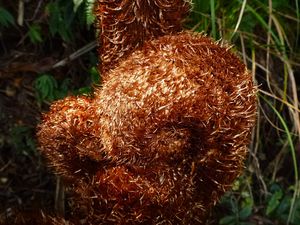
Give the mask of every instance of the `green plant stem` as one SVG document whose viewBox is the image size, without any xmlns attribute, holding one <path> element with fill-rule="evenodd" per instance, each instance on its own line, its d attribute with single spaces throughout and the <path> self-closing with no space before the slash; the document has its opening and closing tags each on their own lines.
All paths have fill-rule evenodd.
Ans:
<svg viewBox="0 0 300 225">
<path fill-rule="evenodd" d="M 298 188 L 299 182 L 298 183 L 299 178 L 298 173 L 298 164 L 297 162 L 296 153 L 291 135 L 287 125 L 284 119 L 275 107 L 265 98 L 261 95 L 260 96 L 269 106 L 272 109 L 279 119 L 286 133 L 290 147 L 293 162 L 294 170 L 295 188 L 291 204 L 291 206 L 287 223 L 288 224 L 290 223 L 292 216 L 294 212 L 295 200 L 296 202 Z"/>
<path fill-rule="evenodd" d="M 245 11 L 246 3 L 247 5 L 247 0 L 243 0 L 243 1 L 240 11 L 239 17 L 234 30 L 231 36 L 231 40 L 236 33 L 239 27 L 243 17 Z"/>
<path fill-rule="evenodd" d="M 275 42 L 279 47 L 281 43 L 280 41 L 273 31 L 273 30 L 269 28 L 268 24 L 266 22 L 261 16 L 261 15 L 258 14 L 251 6 L 247 4 L 246 6 L 248 11 L 249 10 L 254 16 L 255 16 L 262 26 L 268 30 L 271 34 L 274 39 Z"/>
</svg>

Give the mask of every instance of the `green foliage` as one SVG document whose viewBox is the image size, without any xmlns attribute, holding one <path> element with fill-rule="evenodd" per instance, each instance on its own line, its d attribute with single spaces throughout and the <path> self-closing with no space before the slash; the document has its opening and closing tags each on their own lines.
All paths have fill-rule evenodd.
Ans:
<svg viewBox="0 0 300 225">
<path fill-rule="evenodd" d="M 41 74 L 34 82 L 34 86 L 36 93 L 36 98 L 38 102 L 40 105 L 44 102 L 50 102 L 63 98 L 67 96 L 70 91 L 74 94 L 84 94 L 89 95 L 93 92 L 92 86 L 100 85 L 101 81 L 100 76 L 96 67 L 94 66 L 89 69 L 88 77 L 89 76 L 90 81 L 88 86 L 84 86 L 76 90 L 70 90 L 70 79 L 64 79 L 60 84 L 52 75 L 46 74 Z"/>
<path fill-rule="evenodd" d="M 72 34 L 74 28 L 78 23 L 81 27 L 85 25 L 89 27 L 94 21 L 94 17 L 92 9 L 93 9 L 93 5 L 94 1 L 90 0 L 75 0 L 71 1 L 61 0 L 56 0 L 48 3 L 46 9 L 49 15 L 49 27 L 51 35 L 53 36 L 57 34 L 61 36 L 63 40 L 68 42 L 72 40 L 73 36 Z"/>
<path fill-rule="evenodd" d="M 253 225 L 258 224 L 252 220 L 251 221 L 251 216 L 253 216 L 253 211 L 255 208 L 253 201 L 249 194 L 249 193 L 241 191 L 238 198 L 232 192 L 223 197 L 221 203 L 225 208 L 229 210 L 228 214 L 222 217 L 219 221 L 219 225 Z M 277 221 L 278 224 L 283 224 L 288 220 L 290 212 L 290 207 L 293 200 L 293 193 L 289 190 L 285 192 L 278 184 L 274 184 L 269 188 L 271 188 L 269 196 L 265 200 L 262 204 L 267 206 L 266 209 L 264 208 L 259 212 L 266 220 L 271 221 Z M 290 225 L 298 225 L 300 220 L 300 198 L 297 198 L 295 204 L 295 210 L 290 220 Z"/>
<path fill-rule="evenodd" d="M 37 99 L 40 104 L 45 101 L 50 101 L 50 102 L 54 100 L 60 99 L 66 96 L 68 92 L 69 87 L 70 79 L 66 79 L 61 82 L 60 86 L 56 80 L 55 80 L 53 76 L 46 74 L 41 74 L 34 82 L 34 86 L 36 91 L 36 95 Z"/>
<path fill-rule="evenodd" d="M 91 79 L 92 84 L 96 85 L 101 83 L 100 75 L 99 74 L 98 69 L 94 66 L 95 67 L 91 67 L 89 71 L 89 72 Z"/>
<path fill-rule="evenodd" d="M 191 14 L 189 26 L 194 28 L 195 30 L 200 31 L 210 32 L 213 37 L 229 39 L 236 26 L 242 7 L 244 0 L 224 1 L 218 1 L 210 0 L 210 4 L 207 2 L 199 0 L 194 0 L 193 12 Z M 244 32 L 250 35 L 254 32 L 254 29 L 260 26 L 270 32 L 275 40 L 280 44 L 278 34 L 274 29 L 268 27 L 269 10 L 268 1 L 267 0 L 263 1 L 254 0 L 246 3 L 246 7 L 242 15 L 242 19 L 239 28 L 239 32 Z M 297 5 L 297 1 L 289 1 L 277 0 L 272 2 L 272 7 L 276 16 L 279 15 L 276 13 L 288 11 L 291 12 L 291 2 Z M 287 18 L 281 17 L 279 22 L 285 23 Z M 299 12 L 295 10 L 294 12 L 296 17 L 298 16 Z"/>
<path fill-rule="evenodd" d="M 0 7 L 0 28 L 1 26 L 5 27 L 9 27 L 10 25 L 14 25 L 15 23 L 14 19 L 10 12 L 8 11 L 4 8 Z"/>
<path fill-rule="evenodd" d="M 93 12 L 94 6 L 94 4 L 95 0 L 73 0 L 74 6 L 74 12 L 76 12 L 80 6 L 81 7 L 84 9 L 84 14 L 86 21 L 87 26 L 89 27 L 94 23 L 95 19 L 94 10 Z"/>
<path fill-rule="evenodd" d="M 86 11 L 85 9 L 86 17 L 86 21 L 88 26 L 92 25 L 95 21 L 95 16 L 93 12 L 94 6 L 93 8 L 95 0 L 86 0 Z"/>
<path fill-rule="evenodd" d="M 271 220 L 275 220 L 281 222 L 279 223 L 283 223 L 287 221 L 290 215 L 290 207 L 293 201 L 293 192 L 291 191 L 293 187 L 286 191 L 283 190 L 282 187 L 277 184 L 272 184 L 270 190 L 270 196 L 268 196 L 266 204 L 267 204 L 266 214 Z M 290 224 L 294 225 L 298 225 L 300 220 L 300 198 L 296 198 L 294 206 L 294 211 L 290 219 Z"/>
<path fill-rule="evenodd" d="M 298 0 L 258 0 L 248 1 L 244 0 L 222 1 L 211 0 L 209 1 L 193 0 L 194 6 L 187 27 L 199 32 L 206 32 L 216 39 L 220 39 L 235 45 L 235 50 L 253 72 L 253 78 L 258 85 L 258 98 L 259 106 L 257 127 L 254 132 L 253 139 L 247 164 L 247 175 L 238 180 L 239 185 L 235 192 L 229 193 L 222 201 L 221 206 L 230 210 L 224 215 L 220 215 L 219 224 L 227 225 L 248 224 L 290 224 L 295 225 L 299 224 L 300 210 L 299 157 L 297 157 L 297 147 L 300 141 L 299 104 L 299 85 L 295 71 L 300 71 L 300 40 L 299 36 L 300 30 L 300 13 Z M 249 182 L 249 180 L 256 180 L 256 182 Z M 258 223 L 257 218 L 261 218 Z"/>
<path fill-rule="evenodd" d="M 222 198 L 221 203 L 223 205 L 228 209 L 229 209 L 229 213 L 220 219 L 219 224 L 222 225 L 254 225 L 254 224 L 248 221 L 253 212 L 254 203 L 251 195 L 248 190 L 239 190 L 239 194 L 240 193 L 238 197 L 232 194 L 228 194 L 226 195 Z M 240 182 L 238 179 L 235 184 L 238 191 L 239 188 L 240 189 Z"/>
<path fill-rule="evenodd" d="M 276 189 L 278 190 L 274 190 L 274 194 L 273 192 L 268 202 L 266 211 L 266 215 L 269 216 L 271 215 L 271 213 L 275 212 L 278 207 L 280 204 L 280 202 L 283 196 L 283 193 L 281 189 L 279 188 Z"/>
<path fill-rule="evenodd" d="M 29 29 L 28 34 L 30 39 L 33 44 L 39 43 L 43 41 L 41 31 L 41 27 L 39 25 L 35 24 L 34 24 L 29 27 Z"/>
<path fill-rule="evenodd" d="M 92 86 L 96 86 L 100 84 L 101 82 L 101 78 L 96 67 L 94 66 L 89 69 L 90 84 L 87 86 L 82 87 L 75 91 L 75 94 L 81 94 L 88 95 L 92 94 L 93 90 Z"/>
<path fill-rule="evenodd" d="M 72 36 L 71 25 L 74 19 L 74 14 L 73 9 L 72 11 L 73 5 L 71 1 L 70 0 L 68 4 L 63 4 L 62 5 L 63 1 L 54 1 L 49 3 L 48 4 L 46 8 L 46 9 L 49 15 L 49 29 L 52 36 L 59 34 L 64 41 L 70 41 Z"/>
<path fill-rule="evenodd" d="M 15 149 L 20 153 L 23 154 L 27 155 L 34 154 L 36 150 L 36 143 L 34 137 L 34 129 L 24 125 L 20 125 L 13 127 L 10 132 L 10 140 Z"/>
<path fill-rule="evenodd" d="M 94 0 L 75 0 L 71 1 L 67 0 L 54 0 L 47 3 L 44 10 L 46 15 L 48 15 L 47 27 L 47 31 L 44 27 L 44 32 L 43 34 L 41 28 L 44 24 L 42 20 L 38 21 L 33 21 L 33 23 L 28 25 L 28 35 L 30 40 L 33 44 L 37 44 L 43 42 L 45 37 L 50 33 L 51 37 L 59 36 L 62 40 L 69 43 L 74 41 L 75 35 L 76 30 L 82 30 L 85 28 L 89 28 L 94 23 L 95 17 L 93 14 L 93 8 Z M 5 9 L 0 7 L 0 27 L 3 26 L 7 27 L 11 24 L 14 24 L 14 19 L 10 13 Z"/>
<path fill-rule="evenodd" d="M 83 0 L 73 0 L 74 6 L 74 11 L 76 12 L 78 8 L 83 2 Z"/>
</svg>

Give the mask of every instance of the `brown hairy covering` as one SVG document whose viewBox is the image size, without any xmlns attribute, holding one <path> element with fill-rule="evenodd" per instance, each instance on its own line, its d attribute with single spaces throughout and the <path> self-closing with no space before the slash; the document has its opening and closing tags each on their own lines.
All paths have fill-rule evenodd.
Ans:
<svg viewBox="0 0 300 225">
<path fill-rule="evenodd" d="M 189 0 L 96 0 L 95 11 L 97 22 L 97 29 L 99 29 L 99 49 L 98 49 L 100 60 L 99 69 L 102 75 L 105 75 L 111 68 L 115 68 L 120 60 L 125 58 L 135 49 L 139 47 L 147 40 L 167 34 L 175 33 L 181 30 L 181 24 L 183 19 L 187 14 L 190 8 Z"/>
<path fill-rule="evenodd" d="M 94 98 L 80 97 L 71 97 L 55 102 L 39 127 L 38 136 L 41 149 L 57 173 L 64 177 L 72 194 L 71 213 L 67 219 L 69 224 L 114 224 L 119 225 L 150 224 L 204 224 L 209 210 L 225 191 L 229 189 L 232 183 L 242 170 L 252 128 L 255 122 L 255 88 L 250 74 L 243 63 L 229 50 L 228 46 L 216 43 L 206 36 L 189 32 L 180 32 L 175 34 L 171 34 L 146 41 L 143 46 L 126 57 L 114 69 L 110 69 L 104 82 L 103 87 L 95 91 Z M 163 1 L 137 1 L 132 2 L 151 4 Z M 125 4 L 130 5 L 127 1 L 121 1 Z M 63 221 L 58 218 L 52 221 Z M 103 1 L 99 1 L 100 7 Z"/>
</svg>

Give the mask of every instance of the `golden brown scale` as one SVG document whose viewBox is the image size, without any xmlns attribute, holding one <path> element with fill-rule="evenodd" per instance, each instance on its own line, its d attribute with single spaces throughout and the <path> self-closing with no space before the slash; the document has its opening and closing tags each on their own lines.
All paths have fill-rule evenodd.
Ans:
<svg viewBox="0 0 300 225">
<path fill-rule="evenodd" d="M 252 128 L 255 122 L 255 88 L 250 74 L 243 63 L 229 50 L 228 46 L 216 43 L 206 36 L 189 32 L 179 32 L 173 35 L 173 27 L 170 31 L 161 30 L 157 36 L 144 31 L 147 41 L 139 48 L 130 53 L 137 45 L 135 41 L 121 44 L 107 53 L 111 47 L 107 45 L 102 46 L 103 55 L 107 54 L 116 55 L 116 60 L 103 61 L 102 69 L 106 71 L 106 78 L 101 88 L 95 91 L 94 98 L 78 97 L 69 97 L 53 104 L 50 110 L 39 127 L 38 136 L 42 151 L 56 171 L 64 177 L 72 194 L 71 212 L 66 219 L 69 224 L 114 224 L 118 225 L 195 224 L 204 224 L 209 210 L 231 185 L 242 169 Z M 105 20 L 102 29 L 107 29 L 110 23 L 119 28 L 123 22 L 118 15 L 124 15 L 132 21 L 140 21 L 137 16 L 144 16 L 136 9 L 145 9 L 149 5 L 158 7 L 160 12 L 171 12 L 187 8 L 187 1 L 177 1 L 176 10 L 170 10 L 171 1 L 140 1 L 107 1 L 99 0 L 96 5 L 96 12 L 114 21 Z M 147 30 L 157 29 L 157 25 L 153 27 L 151 22 Z M 125 57 L 120 56 L 118 50 L 124 51 Z M 179 19 L 174 26 L 178 28 L 180 23 Z M 60 221 L 59 217 L 52 221 Z"/>
<path fill-rule="evenodd" d="M 99 38 L 99 47 L 98 51 L 101 63 L 99 65 L 99 69 L 102 75 L 105 75 L 111 68 L 115 68 L 121 60 L 125 58 L 134 50 L 139 47 L 147 40 L 159 37 L 165 34 L 175 33 L 181 30 L 182 19 L 186 16 L 190 8 L 189 0 L 96 0 L 95 11 L 97 22 L 96 26 L 100 33 Z"/>
</svg>

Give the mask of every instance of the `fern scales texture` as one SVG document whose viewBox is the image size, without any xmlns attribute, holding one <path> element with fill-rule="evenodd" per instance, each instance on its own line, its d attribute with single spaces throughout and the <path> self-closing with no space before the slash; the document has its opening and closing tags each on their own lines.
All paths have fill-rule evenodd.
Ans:
<svg viewBox="0 0 300 225">
<path fill-rule="evenodd" d="M 61 218 L 51 218 L 53 224 L 129 224 L 204 224 L 209 210 L 231 185 L 243 168 L 256 111 L 255 90 L 251 75 L 244 64 L 229 50 L 228 46 L 216 43 L 204 35 L 181 30 L 181 23 L 190 8 L 190 2 L 182 0 L 120 0 L 110 1 L 98 0 L 95 4 L 95 11 L 99 33 L 99 68 L 104 79 L 103 86 L 95 91 L 93 98 L 83 97 L 68 97 L 53 104 L 39 126 L 38 137 L 42 152 L 58 174 L 64 178 L 73 197 L 70 215 L 65 220 Z"/>
</svg>

